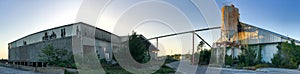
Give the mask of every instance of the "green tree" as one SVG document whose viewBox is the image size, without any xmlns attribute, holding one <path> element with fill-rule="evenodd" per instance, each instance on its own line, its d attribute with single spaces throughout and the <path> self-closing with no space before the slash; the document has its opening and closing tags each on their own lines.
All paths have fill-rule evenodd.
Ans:
<svg viewBox="0 0 300 74">
<path fill-rule="evenodd" d="M 205 49 L 204 50 L 202 53 L 204 58 L 203 60 L 206 62 L 204 62 L 205 64 L 209 64 L 211 56 L 211 50 Z M 200 59 L 200 61 L 201 61 L 201 60 Z"/>
<path fill-rule="evenodd" d="M 282 67 L 283 65 L 282 60 L 283 62 L 283 59 L 279 52 L 278 53 L 273 55 L 275 56 L 271 59 L 273 67 Z"/>
<path fill-rule="evenodd" d="M 202 50 L 204 46 L 204 42 L 202 41 L 200 41 L 197 47 L 197 51 L 201 51 Z"/>
<path fill-rule="evenodd" d="M 142 35 L 137 35 L 136 32 L 133 32 L 133 34 L 129 36 L 129 49 L 132 56 L 137 62 L 141 63 L 145 63 L 149 61 L 150 59 L 150 57 L 148 49 L 149 45 L 145 42 L 146 40 L 144 39 Z"/>
<path fill-rule="evenodd" d="M 256 63 L 255 64 L 256 60 L 255 62 L 256 58 L 256 54 L 257 55 L 255 50 L 248 48 L 242 48 L 242 54 L 238 56 L 237 60 L 238 58 L 238 60 L 237 64 L 245 66 L 254 66 Z"/>
<path fill-rule="evenodd" d="M 195 53 L 195 57 L 196 59 L 197 57 L 196 62 L 197 60 L 200 65 L 205 65 L 209 64 L 209 63 L 211 56 L 211 50 L 205 49 L 203 50 L 202 50 L 199 52 Z"/>
<path fill-rule="evenodd" d="M 53 45 L 49 45 L 47 46 L 40 51 L 43 52 L 39 55 L 40 59 L 40 61 L 45 62 L 49 63 L 48 64 L 48 65 L 53 66 L 67 67 L 71 67 L 74 63 L 74 59 L 72 53 L 66 50 L 62 49 L 57 49 L 52 46 Z"/>
<path fill-rule="evenodd" d="M 287 41 L 279 44 L 277 47 L 279 49 L 277 54 L 274 54 L 274 57 L 270 60 L 272 61 L 272 65 L 275 67 L 291 68 L 297 68 L 297 67 L 300 62 L 299 59 L 300 61 L 300 46 L 299 46 L 295 44 L 295 40 L 291 40 L 290 43 Z"/>
</svg>

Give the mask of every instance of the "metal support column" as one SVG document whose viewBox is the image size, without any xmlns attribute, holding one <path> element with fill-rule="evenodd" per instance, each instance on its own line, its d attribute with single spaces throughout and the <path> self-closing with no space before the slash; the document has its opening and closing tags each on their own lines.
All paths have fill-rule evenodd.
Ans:
<svg viewBox="0 0 300 74">
<path fill-rule="evenodd" d="M 158 51 L 158 38 L 156 38 L 156 47 Z"/>
<path fill-rule="evenodd" d="M 195 60 L 194 62 L 195 59 L 194 54 L 194 40 L 195 32 L 192 32 L 192 64 L 195 64 Z"/>
</svg>

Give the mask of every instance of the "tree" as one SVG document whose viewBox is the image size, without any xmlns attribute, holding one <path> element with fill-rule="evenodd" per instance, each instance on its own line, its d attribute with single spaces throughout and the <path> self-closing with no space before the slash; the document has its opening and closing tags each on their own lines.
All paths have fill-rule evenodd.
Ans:
<svg viewBox="0 0 300 74">
<path fill-rule="evenodd" d="M 288 41 L 278 44 L 277 49 L 278 47 L 278 53 L 273 55 L 275 56 L 270 60 L 272 61 L 272 65 L 275 67 L 290 68 L 297 68 L 297 65 L 300 64 L 300 52 L 299 54 L 300 50 L 300 46 L 299 46 L 295 44 L 295 40 L 291 40 L 290 43 Z"/>
<path fill-rule="evenodd" d="M 197 47 L 197 51 L 202 50 L 204 45 L 204 42 L 202 41 L 200 41 Z"/>
<path fill-rule="evenodd" d="M 175 55 L 171 55 L 173 59 L 180 60 L 182 55 L 180 54 L 173 54 Z"/>
<path fill-rule="evenodd" d="M 71 67 L 72 64 L 74 64 L 74 59 L 72 54 L 70 54 L 72 53 L 68 51 L 63 49 L 57 49 L 52 46 L 53 45 L 49 45 L 47 46 L 41 50 L 42 54 L 39 55 L 41 61 L 43 62 L 47 62 L 49 64 L 47 65 L 54 66 L 67 67 Z"/>
<path fill-rule="evenodd" d="M 147 40 L 143 39 L 142 35 L 137 35 L 136 32 L 133 32 L 132 35 L 129 36 L 129 48 L 131 55 L 137 62 L 141 63 L 145 63 L 149 61 L 150 60 L 149 56 L 150 57 L 148 49 L 149 45 L 145 42 Z"/>
<path fill-rule="evenodd" d="M 256 63 L 255 59 L 256 61 L 256 55 L 258 54 L 255 53 L 256 51 L 247 47 L 248 48 L 244 48 L 243 46 L 242 51 L 243 51 L 241 55 L 238 56 L 237 60 L 238 60 L 237 64 L 244 66 L 254 66 Z"/>
<path fill-rule="evenodd" d="M 203 50 L 202 50 L 199 52 L 195 53 L 195 57 L 196 59 L 197 57 L 196 62 L 197 60 L 200 65 L 205 65 L 209 64 L 211 56 L 211 50 L 205 49 Z"/>
</svg>

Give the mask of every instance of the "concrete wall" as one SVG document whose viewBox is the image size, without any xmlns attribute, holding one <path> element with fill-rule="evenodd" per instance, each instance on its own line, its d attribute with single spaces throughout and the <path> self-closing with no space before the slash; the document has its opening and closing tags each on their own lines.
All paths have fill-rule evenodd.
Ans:
<svg viewBox="0 0 300 74">
<path fill-rule="evenodd" d="M 233 56 L 236 58 L 240 55 L 242 54 L 242 50 L 238 48 L 229 48 L 228 50 L 227 48 L 226 55 L 232 55 L 233 50 L 234 51 Z"/>
<path fill-rule="evenodd" d="M 276 54 L 278 50 L 276 46 L 279 44 L 268 44 L 266 45 L 262 45 L 262 52 L 261 50 L 262 57 L 262 61 L 268 62 L 271 63 L 271 59 L 272 59 L 274 54 Z"/>
<path fill-rule="evenodd" d="M 44 41 L 36 43 L 30 44 L 25 46 L 21 46 L 16 48 L 13 48 L 9 49 L 9 61 L 20 62 L 39 62 L 39 56 L 41 53 L 41 49 L 42 49 L 49 45 L 53 45 L 54 47 L 54 48 L 70 50 L 71 52 L 72 48 L 72 37 L 68 37 L 64 38 L 61 38 L 52 40 Z"/>
<path fill-rule="evenodd" d="M 83 23 L 78 23 L 80 24 L 75 24 L 63 27 L 60 27 L 44 31 L 31 35 L 28 36 L 15 41 L 9 44 L 10 48 L 9 49 L 9 61 L 14 62 L 39 62 L 39 56 L 41 53 L 41 49 L 42 49 L 49 45 L 49 44 L 54 46 L 54 48 L 61 49 L 65 49 L 70 51 L 74 51 L 72 49 L 72 37 L 76 37 L 83 40 L 78 40 L 83 43 L 81 44 L 84 45 L 95 46 L 98 51 L 98 54 L 100 54 L 100 58 L 103 58 L 112 59 L 112 49 L 114 49 L 118 47 L 118 43 L 120 42 L 120 38 L 117 36 L 108 32 L 92 26 L 88 25 L 84 25 Z M 57 33 L 58 38 L 48 40 L 41 41 L 42 36 L 46 31 L 50 34 L 53 32 Z M 63 28 L 67 29 L 66 30 L 66 36 L 67 37 L 61 38 L 60 34 L 60 30 Z M 19 41 L 23 42 L 25 38 L 26 41 L 34 41 L 32 42 L 28 42 L 27 45 L 21 45 L 23 44 Z M 15 44 L 15 46 L 14 47 L 11 45 Z M 106 53 L 107 54 L 109 55 L 107 57 Z"/>
<path fill-rule="evenodd" d="M 249 48 L 256 50 L 254 51 L 258 51 L 260 46 L 261 46 L 262 51 L 261 52 L 262 57 L 262 61 L 271 63 L 271 59 L 275 56 L 272 56 L 278 52 L 277 45 L 279 44 L 265 44 L 263 45 L 258 45 L 252 46 Z M 234 56 L 236 57 L 242 53 L 242 51 L 240 49 L 234 48 Z M 232 54 L 232 50 L 231 49 L 227 49 L 226 54 L 227 55 L 231 55 Z"/>
</svg>

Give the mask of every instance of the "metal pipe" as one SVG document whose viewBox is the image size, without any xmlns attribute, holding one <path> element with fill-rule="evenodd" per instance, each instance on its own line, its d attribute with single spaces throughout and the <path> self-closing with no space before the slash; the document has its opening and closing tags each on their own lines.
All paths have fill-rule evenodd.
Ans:
<svg viewBox="0 0 300 74">
<path fill-rule="evenodd" d="M 194 33 L 195 32 L 209 30 L 222 28 L 220 27 L 214 27 L 210 28 L 207 28 L 201 29 L 190 31 L 177 33 L 165 35 L 160 36 L 152 38 L 146 39 L 148 40 L 152 40 L 153 39 L 166 37 L 171 36 L 183 34 L 190 33 Z"/>
</svg>

